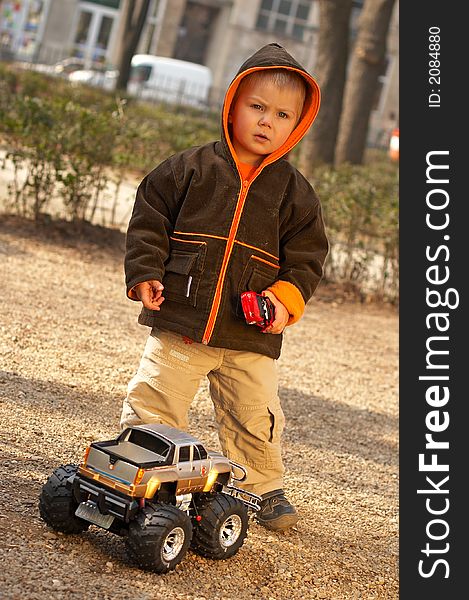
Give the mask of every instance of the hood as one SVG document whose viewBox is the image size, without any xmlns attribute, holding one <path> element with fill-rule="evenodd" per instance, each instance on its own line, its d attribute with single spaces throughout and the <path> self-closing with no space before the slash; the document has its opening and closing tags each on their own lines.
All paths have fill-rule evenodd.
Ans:
<svg viewBox="0 0 469 600">
<path fill-rule="evenodd" d="M 222 136 L 232 158 L 237 165 L 237 157 L 230 136 L 228 126 L 228 116 L 232 102 L 238 87 L 243 78 L 252 73 L 260 70 L 285 68 L 296 72 L 305 79 L 307 92 L 301 117 L 297 125 L 283 146 L 265 158 L 257 170 L 258 171 L 290 152 L 297 143 L 304 137 L 317 115 L 320 104 L 320 90 L 316 81 L 283 47 L 276 43 L 271 43 L 261 48 L 244 62 L 229 86 L 225 96 L 222 114 Z"/>
</svg>

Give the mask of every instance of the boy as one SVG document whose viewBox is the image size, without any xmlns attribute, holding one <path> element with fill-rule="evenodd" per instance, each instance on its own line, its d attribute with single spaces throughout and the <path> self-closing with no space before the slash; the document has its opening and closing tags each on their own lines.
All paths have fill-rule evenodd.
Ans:
<svg viewBox="0 0 469 600">
<path fill-rule="evenodd" d="M 203 377 L 208 376 L 220 440 L 225 455 L 246 467 L 248 475 L 242 487 L 262 496 L 261 510 L 255 515 L 259 523 L 272 530 L 285 530 L 296 523 L 299 515 L 284 495 L 280 440 L 285 420 L 278 396 L 276 361 L 280 354 L 283 329 L 298 320 L 322 276 L 322 268 L 328 249 L 319 202 L 310 184 L 283 158 L 307 132 L 319 109 L 319 89 L 314 79 L 277 43 L 264 46 L 243 64 L 227 91 L 223 108 L 221 141 L 193 148 L 170 157 L 145 177 L 139 187 L 128 230 L 125 263 L 128 298 L 143 302 L 139 323 L 152 327 L 137 373 L 130 382 L 121 417 L 121 427 L 140 422 L 161 422 L 187 430 L 187 411 Z M 275 305 L 275 320 L 265 332 L 244 322 L 239 295 L 247 289 L 267 295 Z"/>
</svg>

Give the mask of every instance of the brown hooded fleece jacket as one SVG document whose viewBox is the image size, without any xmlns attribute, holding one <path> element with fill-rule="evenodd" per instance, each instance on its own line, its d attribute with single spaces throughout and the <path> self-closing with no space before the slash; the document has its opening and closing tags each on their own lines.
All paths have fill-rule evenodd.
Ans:
<svg viewBox="0 0 469 600">
<path fill-rule="evenodd" d="M 228 89 L 223 107 L 221 140 L 186 150 L 167 159 L 145 177 L 138 188 L 133 212 L 127 232 L 125 266 L 128 297 L 134 299 L 133 287 L 140 282 L 159 279 L 164 285 L 164 301 L 159 312 L 143 308 L 139 318 L 141 324 L 173 331 L 211 346 L 255 352 L 276 358 L 280 355 L 282 335 L 263 334 L 257 326 L 245 324 L 239 296 L 245 290 L 260 292 L 269 287 L 291 314 L 290 324 L 299 318 L 322 277 L 322 268 L 328 249 L 319 200 L 308 182 L 284 157 L 306 133 L 319 110 L 320 94 L 316 81 L 279 45 L 269 43 L 244 62 Z M 228 113 L 237 88 L 242 78 L 256 70 L 282 67 L 295 71 L 306 80 L 307 93 L 302 115 L 298 124 L 282 147 L 266 157 L 247 180 L 243 180 L 228 128 Z"/>
</svg>

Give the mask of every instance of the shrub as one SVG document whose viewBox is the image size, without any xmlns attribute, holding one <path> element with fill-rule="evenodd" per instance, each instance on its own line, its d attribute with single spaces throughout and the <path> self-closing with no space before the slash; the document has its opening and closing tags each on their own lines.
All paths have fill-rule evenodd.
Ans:
<svg viewBox="0 0 469 600">
<path fill-rule="evenodd" d="M 67 81 L 30 71 L 22 71 L 0 65 L 0 134 L 4 138 L 7 149 L 6 159 L 12 162 L 15 174 L 10 190 L 9 203 L 11 208 L 22 215 L 35 218 L 48 209 L 53 195 L 61 197 L 68 217 L 74 220 L 93 220 L 99 201 L 108 182 L 113 180 L 115 187 L 114 204 L 111 211 L 110 224 L 114 222 L 117 195 L 125 173 L 129 170 L 143 175 L 168 156 L 185 148 L 214 139 L 218 134 L 218 122 L 214 117 L 196 111 L 151 104 L 142 104 L 130 99 L 116 96 L 112 93 L 84 86 L 72 86 Z M 49 95 L 52 86 L 55 95 Z"/>
<path fill-rule="evenodd" d="M 24 216 L 37 218 L 47 205 L 55 185 L 55 170 L 57 166 L 57 155 L 51 141 L 51 132 L 54 128 L 55 121 L 52 106 L 38 98 L 26 97 L 17 98 L 12 109 L 3 120 L 3 131 L 8 137 L 10 142 L 6 157 L 11 160 L 14 166 L 15 174 L 14 182 L 10 187 L 10 200 L 15 210 Z M 27 170 L 25 176 L 21 179 L 20 174 L 21 169 Z"/>
<path fill-rule="evenodd" d="M 326 275 L 330 280 L 352 283 L 361 290 L 395 302 L 398 295 L 398 170 L 395 164 L 385 161 L 377 161 L 368 165 L 342 165 L 335 168 L 323 166 L 316 169 L 312 182 L 321 200 L 326 225 L 331 244 L 331 252 L 327 262 Z"/>
</svg>

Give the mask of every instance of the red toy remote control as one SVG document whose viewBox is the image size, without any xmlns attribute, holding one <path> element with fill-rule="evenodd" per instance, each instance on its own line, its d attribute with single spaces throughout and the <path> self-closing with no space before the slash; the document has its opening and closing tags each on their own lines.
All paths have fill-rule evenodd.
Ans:
<svg viewBox="0 0 469 600">
<path fill-rule="evenodd" d="M 241 303 L 246 321 L 249 325 L 254 324 L 262 328 L 263 330 L 269 326 L 275 319 L 275 308 L 271 300 L 267 297 L 252 291 L 246 291 L 241 294 Z"/>
</svg>

